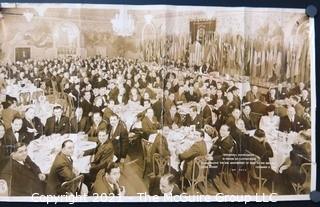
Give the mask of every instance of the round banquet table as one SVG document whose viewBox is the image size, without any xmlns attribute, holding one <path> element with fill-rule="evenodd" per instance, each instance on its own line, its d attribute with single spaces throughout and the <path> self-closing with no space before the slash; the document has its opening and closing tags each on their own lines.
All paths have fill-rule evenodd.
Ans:
<svg viewBox="0 0 320 207">
<path fill-rule="evenodd" d="M 73 162 L 73 166 L 82 173 L 88 173 L 90 166 L 90 156 L 86 156 L 84 157 L 78 158 L 78 155 L 82 152 L 89 149 L 95 148 L 97 144 L 95 142 L 87 141 L 87 137 L 83 134 L 67 134 L 62 136 L 56 134 L 49 136 L 44 136 L 32 141 L 28 146 L 28 155 L 40 168 L 43 174 L 49 174 L 52 165 L 56 156 L 61 149 L 61 145 L 65 140 L 70 139 L 74 142 L 75 146 L 74 155 L 72 156 Z"/>
<path fill-rule="evenodd" d="M 170 161 L 171 167 L 177 171 L 180 171 L 179 167 L 180 163 L 180 162 L 177 152 L 176 154 L 177 150 L 178 149 L 183 152 L 191 148 L 191 146 L 195 143 L 196 137 L 200 135 L 195 131 L 195 127 L 193 126 L 189 126 L 191 127 L 182 127 L 175 129 L 170 129 L 170 128 L 162 130 L 164 136 L 167 138 L 168 146 L 170 153 Z M 205 141 L 207 148 L 207 153 L 212 148 L 213 142 L 211 138 L 208 134 L 205 133 L 204 141 Z M 149 142 L 153 143 L 157 134 L 152 134 L 149 138 Z M 184 165 L 181 165 L 181 169 L 182 167 Z"/>
</svg>

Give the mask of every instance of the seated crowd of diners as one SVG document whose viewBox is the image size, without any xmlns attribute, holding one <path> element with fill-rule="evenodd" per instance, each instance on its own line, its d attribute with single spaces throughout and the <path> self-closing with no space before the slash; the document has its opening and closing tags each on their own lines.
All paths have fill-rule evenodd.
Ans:
<svg viewBox="0 0 320 207">
<path fill-rule="evenodd" d="M 73 168 L 72 155 L 75 147 L 72 140 L 63 141 L 60 152 L 56 155 L 49 174 L 43 174 L 38 166 L 29 158 L 27 145 L 34 140 L 54 134 L 64 135 L 71 133 L 80 133 L 88 135 L 88 140 L 97 142 L 97 147 L 83 152 L 83 156 L 93 155 L 89 172 L 84 175 L 84 184 L 90 194 L 113 193 L 117 195 L 126 195 L 125 186 L 119 186 L 120 164 L 126 161 L 128 152 L 131 146 L 129 140 L 131 136 L 139 135 L 137 139 L 148 139 L 153 134 L 157 135 L 151 147 L 151 154 L 158 153 L 162 156 L 168 156 L 172 153 L 169 149 L 167 138 L 161 131 L 165 126 L 171 129 L 194 126 L 200 133 L 190 148 L 184 151 L 177 149 L 176 153 L 180 161 L 184 163 L 180 172 L 173 171 L 149 182 L 151 194 L 177 193 L 186 189 L 181 189 L 180 177 L 191 179 L 194 158 L 201 156 L 207 156 L 216 161 L 221 161 L 225 155 L 232 154 L 251 153 L 260 157 L 261 161 L 268 163 L 273 154 L 272 148 L 266 139 L 267 133 L 273 130 L 289 133 L 294 131 L 301 134 L 310 128 L 311 123 L 310 119 L 311 115 L 310 87 L 305 83 L 294 84 L 290 83 L 280 83 L 269 89 L 254 86 L 242 96 L 235 80 L 226 78 L 222 75 L 215 77 L 209 74 L 200 74 L 191 70 L 177 70 L 172 66 L 165 67 L 122 58 L 103 58 L 98 56 L 90 58 L 59 58 L 51 60 L 29 60 L 25 62 L 17 62 L 0 66 L 0 86 L 1 94 L 0 115 L 0 178 L 6 181 L 9 188 L 9 195 L 31 195 L 36 192 L 44 194 L 64 194 L 69 191 L 61 185 L 75 178 L 82 173 Z M 263 170 L 262 176 L 279 187 L 275 192 L 284 194 L 293 192 L 292 183 L 303 182 L 305 178 L 300 169 L 301 164 L 310 162 L 311 138 L 307 135 L 304 143 L 294 145 L 289 157 L 277 173 L 268 167 Z M 31 83 L 42 90 L 43 94 L 26 104 L 21 102 L 20 98 L 7 93 L 7 87 L 11 84 L 16 84 L 22 87 Z M 114 106 L 125 106 L 132 101 L 146 108 L 136 116 L 141 125 L 129 126 L 113 110 Z M 38 112 L 39 101 L 53 103 L 52 114 L 44 119 Z M 215 182 L 215 177 L 222 173 L 222 165 L 215 168 L 209 168 L 208 182 Z M 208 135 L 212 140 L 212 147 L 208 149 L 203 138 Z M 190 106 L 186 113 L 181 113 L 181 107 Z M 58 98 L 64 102 L 57 103 Z M 255 134 L 249 134 L 253 129 Z"/>
</svg>

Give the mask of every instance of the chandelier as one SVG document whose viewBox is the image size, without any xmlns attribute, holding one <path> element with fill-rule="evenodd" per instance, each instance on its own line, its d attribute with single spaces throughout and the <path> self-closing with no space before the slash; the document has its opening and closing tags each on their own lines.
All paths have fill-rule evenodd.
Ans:
<svg viewBox="0 0 320 207">
<path fill-rule="evenodd" d="M 125 8 L 121 8 L 119 13 L 115 15 L 115 16 L 111 21 L 113 30 L 117 35 L 122 36 L 130 36 L 133 34 L 134 28 L 134 21 L 131 15 L 128 14 L 126 9 Z"/>
</svg>

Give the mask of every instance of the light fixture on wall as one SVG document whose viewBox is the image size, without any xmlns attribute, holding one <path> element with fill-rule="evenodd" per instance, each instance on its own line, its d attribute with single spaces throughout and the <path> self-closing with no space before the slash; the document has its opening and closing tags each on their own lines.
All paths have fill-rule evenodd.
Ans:
<svg viewBox="0 0 320 207">
<path fill-rule="evenodd" d="M 27 22 L 31 22 L 33 18 L 34 14 L 30 12 L 25 12 L 24 11 L 23 16 L 26 18 Z"/>
<path fill-rule="evenodd" d="M 134 21 L 131 15 L 128 14 L 127 9 L 123 8 L 121 8 L 118 14 L 116 14 L 114 18 L 111 21 L 113 30 L 117 35 L 122 36 L 131 36 L 133 33 L 135 27 L 134 25 Z"/>
</svg>

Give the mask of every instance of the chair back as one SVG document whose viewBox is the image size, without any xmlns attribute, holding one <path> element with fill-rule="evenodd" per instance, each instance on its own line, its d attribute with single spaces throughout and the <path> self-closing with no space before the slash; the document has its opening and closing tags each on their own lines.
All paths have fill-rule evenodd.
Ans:
<svg viewBox="0 0 320 207">
<path fill-rule="evenodd" d="M 170 156 L 164 157 L 157 153 L 154 153 L 153 156 L 153 172 L 155 176 L 159 175 L 161 176 L 165 174 L 166 173 L 166 169 L 169 169 L 167 170 L 170 174 Z"/>
<path fill-rule="evenodd" d="M 21 92 L 19 95 L 19 101 L 22 105 L 26 105 L 31 103 L 31 93 L 29 92 Z"/>
<path fill-rule="evenodd" d="M 311 179 L 311 163 L 303 163 L 300 168 L 300 173 L 303 173 L 304 174 L 306 179 L 305 180 L 303 184 L 304 187 L 305 185 L 305 187 L 310 189 Z"/>
<path fill-rule="evenodd" d="M 252 178 L 253 177 L 255 179 L 260 179 L 260 176 L 262 175 L 257 175 L 256 170 L 257 168 L 260 173 L 261 169 L 261 158 L 257 155 L 256 155 L 251 152 L 247 150 L 245 150 L 245 153 L 248 154 L 253 155 L 251 156 L 255 157 L 254 163 L 256 164 L 251 164 L 253 160 L 250 160 L 250 163 L 248 165 L 248 169 L 247 167 L 248 172 Z"/>
<path fill-rule="evenodd" d="M 34 91 L 32 94 L 32 100 L 36 100 L 39 101 L 39 97 L 44 96 L 44 91 L 42 90 L 37 90 L 39 91 Z"/>
<path fill-rule="evenodd" d="M 79 185 L 82 186 L 81 185 L 84 179 L 84 176 L 82 175 L 80 175 L 76 177 L 69 181 L 63 182 L 61 186 L 66 192 L 70 194 L 75 194 L 78 190 L 80 193 L 81 188 L 79 189 Z"/>
<path fill-rule="evenodd" d="M 147 140 L 143 139 L 141 139 L 141 143 L 143 152 L 143 157 L 144 161 L 146 159 L 150 160 L 151 154 L 150 156 L 150 151 L 152 144 L 152 143 Z"/>
<path fill-rule="evenodd" d="M 208 167 L 208 161 L 206 156 L 199 156 L 195 158 L 194 157 L 192 173 L 192 178 L 193 182 L 197 183 L 201 182 L 205 182 L 207 181 Z"/>
</svg>

